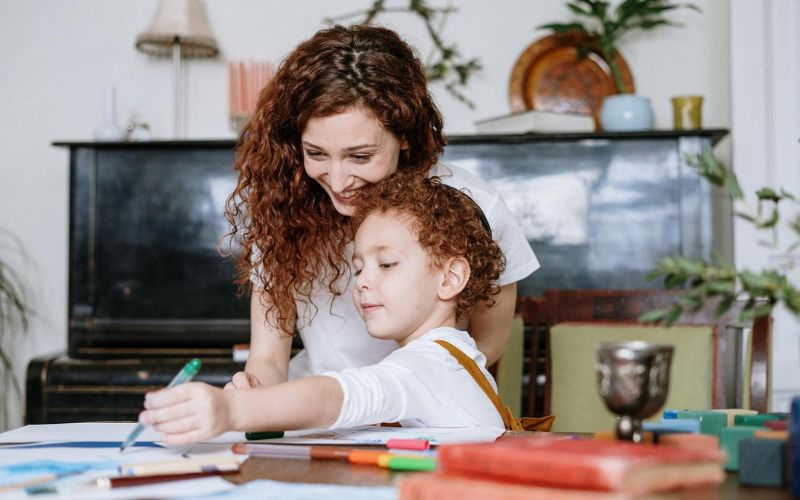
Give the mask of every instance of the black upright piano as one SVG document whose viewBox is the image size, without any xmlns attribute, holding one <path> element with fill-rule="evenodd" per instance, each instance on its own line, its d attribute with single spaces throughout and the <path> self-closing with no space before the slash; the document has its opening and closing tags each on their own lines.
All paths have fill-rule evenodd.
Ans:
<svg viewBox="0 0 800 500">
<path fill-rule="evenodd" d="M 249 342 L 249 300 L 238 297 L 232 279 L 235 273 L 233 261 L 220 255 L 218 245 L 228 226 L 223 216 L 224 203 L 235 184 L 232 141 L 162 142 L 136 143 L 55 143 L 70 148 L 68 350 L 65 354 L 34 359 L 28 366 L 26 389 L 26 423 L 135 420 L 142 407 L 144 392 L 165 386 L 190 358 L 200 357 L 204 365 L 195 379 L 222 386 L 244 365 L 232 359 L 232 345 Z"/>
<path fill-rule="evenodd" d="M 201 357 L 204 365 L 197 379 L 221 386 L 243 365 L 232 360 L 232 345 L 249 342 L 249 302 L 236 296 L 233 262 L 218 253 L 219 240 L 229 229 L 222 210 L 235 184 L 233 141 L 164 141 L 111 143 L 55 142 L 70 151 L 68 352 L 32 360 L 27 373 L 26 422 L 30 424 L 101 420 L 134 420 L 142 408 L 143 393 L 165 385 L 191 357 Z M 536 134 L 450 137 L 443 159 L 481 176 L 501 192 L 543 265 L 541 269 L 518 284 L 519 295 L 537 295 L 547 288 L 644 288 L 661 286 L 644 278 L 658 257 L 673 254 L 709 259 L 713 250 L 726 254 L 725 248 L 714 247 L 711 190 L 685 158 L 712 146 L 728 132 L 724 130 L 611 133 Z M 525 361 L 526 369 L 541 373 L 543 360 Z M 522 384 L 539 379 L 526 372 Z"/>
</svg>

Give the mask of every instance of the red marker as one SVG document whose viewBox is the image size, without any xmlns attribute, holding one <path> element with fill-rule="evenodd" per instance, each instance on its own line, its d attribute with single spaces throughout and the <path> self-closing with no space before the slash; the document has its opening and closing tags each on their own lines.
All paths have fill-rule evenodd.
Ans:
<svg viewBox="0 0 800 500">
<path fill-rule="evenodd" d="M 393 449 L 416 450 L 424 451 L 429 449 L 430 445 L 429 441 L 424 439 L 389 439 L 386 444 L 387 448 Z"/>
</svg>

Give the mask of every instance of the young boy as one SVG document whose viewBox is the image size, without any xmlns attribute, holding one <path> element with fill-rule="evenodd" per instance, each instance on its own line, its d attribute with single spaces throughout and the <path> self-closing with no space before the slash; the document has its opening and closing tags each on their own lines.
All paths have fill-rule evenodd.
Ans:
<svg viewBox="0 0 800 500">
<path fill-rule="evenodd" d="M 447 342 L 473 360 L 496 393 L 495 383 L 485 368 L 485 359 L 467 333 L 455 328 L 456 321 L 479 307 L 491 307 L 498 288 L 496 281 L 504 267 L 504 258 L 479 207 L 465 194 L 434 179 L 399 174 L 361 190 L 353 223 L 357 229 L 352 260 L 356 282 L 353 299 L 372 337 L 397 341 L 402 346 L 375 365 L 347 369 L 254 389 L 225 391 L 200 382 L 189 383 L 147 394 L 140 422 L 154 425 L 167 443 L 178 444 L 205 440 L 227 431 L 290 430 L 308 428 L 344 428 L 384 422 L 399 422 L 402 426 L 445 427 L 490 426 L 504 428 L 503 418 L 482 388 L 445 346 Z"/>
</svg>

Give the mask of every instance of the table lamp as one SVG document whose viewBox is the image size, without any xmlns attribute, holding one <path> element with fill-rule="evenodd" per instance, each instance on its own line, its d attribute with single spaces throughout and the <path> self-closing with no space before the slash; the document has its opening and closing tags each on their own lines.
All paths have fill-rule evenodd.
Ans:
<svg viewBox="0 0 800 500">
<path fill-rule="evenodd" d="M 182 94 L 181 71 L 182 58 L 208 58 L 216 56 L 219 50 L 210 26 L 205 8 L 201 0 L 160 0 L 156 13 L 147 29 L 137 37 L 135 45 L 138 51 L 160 57 L 172 57 L 173 87 L 173 137 L 178 138 L 183 134 L 182 115 Z"/>
</svg>

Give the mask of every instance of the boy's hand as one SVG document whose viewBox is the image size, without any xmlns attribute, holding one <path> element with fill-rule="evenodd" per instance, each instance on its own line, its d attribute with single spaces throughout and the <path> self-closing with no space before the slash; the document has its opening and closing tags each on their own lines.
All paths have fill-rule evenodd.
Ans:
<svg viewBox="0 0 800 500">
<path fill-rule="evenodd" d="M 190 382 L 168 389 L 147 393 L 144 404 L 145 410 L 139 415 L 139 422 L 152 426 L 163 435 L 166 444 L 186 444 L 209 439 L 232 429 L 229 401 L 222 390 L 201 382 Z"/>
<path fill-rule="evenodd" d="M 224 387 L 225 390 L 243 389 L 255 389 L 264 387 L 260 380 L 254 374 L 246 372 L 238 372 L 233 375 L 231 382 L 228 382 Z"/>
</svg>

